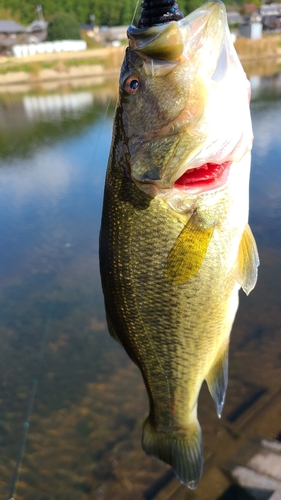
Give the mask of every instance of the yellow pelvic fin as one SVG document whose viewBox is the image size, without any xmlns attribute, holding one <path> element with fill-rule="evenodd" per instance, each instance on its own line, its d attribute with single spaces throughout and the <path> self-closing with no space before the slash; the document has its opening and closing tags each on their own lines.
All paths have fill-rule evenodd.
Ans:
<svg viewBox="0 0 281 500">
<path fill-rule="evenodd" d="M 220 419 L 225 399 L 225 395 L 227 387 L 228 379 L 228 344 L 226 347 L 224 344 L 220 350 L 206 378 L 207 385 L 210 393 L 214 401 L 216 408 L 218 416 Z"/>
<path fill-rule="evenodd" d="M 214 229 L 214 225 L 210 227 L 206 227 L 206 226 L 196 211 L 195 211 L 190 218 L 178 237 L 168 256 L 165 271 L 165 278 L 174 285 L 179 285 L 183 284 L 196 275 L 200 269 L 206 254 Z"/>
<path fill-rule="evenodd" d="M 260 263 L 259 258 L 258 252 L 255 240 L 249 225 L 247 224 L 244 231 L 240 244 L 239 248 L 237 266 L 235 276 L 237 281 L 242 287 L 247 296 L 252 290 L 255 286 L 257 279 L 258 273 L 257 269 Z"/>
</svg>

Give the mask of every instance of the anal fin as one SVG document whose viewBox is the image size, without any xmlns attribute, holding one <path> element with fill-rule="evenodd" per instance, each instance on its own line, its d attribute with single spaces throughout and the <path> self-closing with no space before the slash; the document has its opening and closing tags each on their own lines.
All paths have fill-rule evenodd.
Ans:
<svg viewBox="0 0 281 500">
<path fill-rule="evenodd" d="M 110 322 L 109 318 L 107 314 L 106 318 L 109 332 L 113 339 L 118 342 L 118 343 L 122 345 L 122 344 L 115 331 L 114 327 L 112 325 L 111 320 Z"/>
<path fill-rule="evenodd" d="M 165 278 L 174 285 L 179 285 L 183 284 L 197 274 L 201 267 L 205 257 L 214 229 L 214 225 L 208 227 L 202 220 L 196 210 L 191 216 L 175 242 L 168 256 L 165 271 Z"/>
<path fill-rule="evenodd" d="M 246 294 L 248 295 L 252 290 L 255 286 L 257 279 L 258 271 L 257 269 L 260 263 L 259 258 L 258 252 L 255 240 L 249 225 L 247 224 L 244 231 L 240 244 L 239 248 L 237 266 L 235 276 L 237 281 L 241 286 Z"/>
<path fill-rule="evenodd" d="M 144 423 L 142 441 L 142 445 L 144 450 L 147 454 L 155 456 L 171 466 L 181 482 L 191 489 L 196 488 L 201 476 L 203 468 L 203 454 L 201 433 L 201 429 L 197 418 L 189 424 L 188 428 L 182 431 L 177 431 L 167 430 L 167 433 L 157 431 L 152 424 L 149 416 Z"/>
<path fill-rule="evenodd" d="M 228 347 L 223 346 L 217 356 L 216 359 L 207 376 L 206 379 L 209 391 L 215 403 L 217 414 L 219 418 L 221 418 L 222 410 L 224 405 L 225 397 L 228 381 Z"/>
<path fill-rule="evenodd" d="M 134 355 L 133 351 L 130 347 L 130 346 L 125 343 L 122 342 L 118 336 L 110 320 L 109 319 L 108 315 L 106 316 L 108 328 L 110 334 L 112 338 L 120 344 L 126 351 L 131 360 L 138 366 L 139 366 L 137 360 Z"/>
</svg>

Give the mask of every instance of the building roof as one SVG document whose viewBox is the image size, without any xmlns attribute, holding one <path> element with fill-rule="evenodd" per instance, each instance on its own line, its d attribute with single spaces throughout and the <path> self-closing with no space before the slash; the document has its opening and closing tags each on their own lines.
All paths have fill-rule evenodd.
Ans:
<svg viewBox="0 0 281 500">
<path fill-rule="evenodd" d="M 0 20 L 0 33 L 10 33 L 25 32 L 26 30 L 25 28 L 16 22 L 15 21 L 5 20 Z"/>
<path fill-rule="evenodd" d="M 43 31 L 47 29 L 48 24 L 46 21 L 42 20 L 35 20 L 27 27 L 26 31 L 32 33 L 32 32 Z"/>
<path fill-rule="evenodd" d="M 281 9 L 280 4 L 276 4 L 277 3 L 273 4 L 267 5 L 262 5 L 260 9 L 260 12 L 262 16 L 276 16 L 280 15 L 281 11 Z"/>
<path fill-rule="evenodd" d="M 243 17 L 237 12 L 227 12 L 227 20 L 229 24 L 242 24 L 243 22 Z"/>
<path fill-rule="evenodd" d="M 85 23 L 87 24 L 82 24 L 80 25 L 80 29 L 86 31 L 91 31 L 93 29 L 94 25 L 89 23 Z"/>
<path fill-rule="evenodd" d="M 258 9 L 256 5 L 251 3 L 245 3 L 244 6 L 245 11 L 248 13 L 250 13 L 258 11 Z"/>
</svg>

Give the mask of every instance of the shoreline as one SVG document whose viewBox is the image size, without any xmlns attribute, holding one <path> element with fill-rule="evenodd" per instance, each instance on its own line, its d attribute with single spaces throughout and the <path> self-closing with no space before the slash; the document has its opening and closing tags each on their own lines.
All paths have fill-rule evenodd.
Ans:
<svg viewBox="0 0 281 500">
<path fill-rule="evenodd" d="M 124 55 L 124 46 L 89 50 L 82 52 L 72 52 L 45 54 L 38 54 L 21 58 L 7 57 L 0 59 L 0 93 L 17 91 L 19 87 L 32 87 L 40 85 L 45 85 L 55 81 L 58 84 L 77 82 L 79 87 L 79 81 L 93 80 L 92 84 L 101 82 L 111 77 L 118 75 Z"/>
<path fill-rule="evenodd" d="M 86 50 L 82 52 L 75 52 L 44 54 L 38 54 L 21 58 L 7 57 L 0 59 L 0 93 L 13 93 L 22 92 L 41 86 L 45 88 L 52 84 L 57 86 L 64 85 L 70 85 L 75 88 L 85 85 L 98 85 L 103 83 L 106 79 L 118 77 L 124 54 L 125 46 Z M 255 76 L 270 76 L 281 70 L 281 34 L 276 35 L 267 35 L 259 40 L 252 40 L 239 37 L 234 45 L 246 73 L 248 77 Z"/>
<path fill-rule="evenodd" d="M 71 84 L 73 88 L 77 87 L 94 85 L 98 85 L 111 78 L 118 76 L 118 69 L 114 70 L 107 70 L 101 65 L 97 65 L 95 66 L 80 66 L 79 69 L 75 68 L 64 71 L 59 71 L 48 69 L 44 69 L 37 75 L 27 72 L 12 72 L 5 75 L 0 75 L 0 93 L 9 92 L 16 92 L 31 89 L 42 85 L 44 88 L 66 84 L 67 85 Z"/>
</svg>

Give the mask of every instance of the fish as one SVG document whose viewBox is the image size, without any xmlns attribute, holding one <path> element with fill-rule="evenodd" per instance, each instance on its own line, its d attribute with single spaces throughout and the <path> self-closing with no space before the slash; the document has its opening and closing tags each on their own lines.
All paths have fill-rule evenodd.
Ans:
<svg viewBox="0 0 281 500">
<path fill-rule="evenodd" d="M 253 136 L 249 106 L 250 86 L 232 43 L 227 23 L 225 5 L 220 1 L 210 0 L 187 16 L 179 15 L 175 18 L 128 27 L 128 42 L 119 80 L 120 91 L 114 118 L 112 141 L 106 176 L 100 236 L 100 270 L 108 328 L 111 336 L 121 344 L 133 362 L 139 367 L 148 393 L 149 413 L 143 425 L 142 444 L 144 451 L 170 465 L 181 482 L 192 489 L 198 485 L 203 469 L 202 433 L 197 416 L 198 398 L 202 384 L 206 381 L 219 418 L 223 408 L 228 378 L 228 355 L 230 334 L 238 305 L 238 293 L 241 286 L 247 295 L 256 285 L 259 259 L 256 243 L 248 223 L 249 201 L 249 179 Z"/>
</svg>

